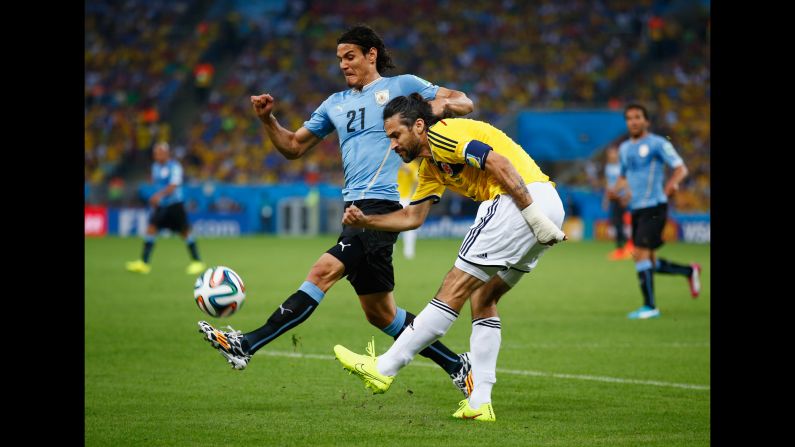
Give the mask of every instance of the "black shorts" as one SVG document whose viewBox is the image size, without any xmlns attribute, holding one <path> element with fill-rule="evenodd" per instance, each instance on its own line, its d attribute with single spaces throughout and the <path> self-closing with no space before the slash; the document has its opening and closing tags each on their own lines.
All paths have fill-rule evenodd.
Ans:
<svg viewBox="0 0 795 447">
<path fill-rule="evenodd" d="M 148 223 L 155 226 L 158 230 L 166 228 L 176 232 L 182 232 L 190 229 L 185 209 L 182 202 L 164 206 L 159 206 L 152 212 Z"/>
<path fill-rule="evenodd" d="M 632 238 L 635 246 L 654 250 L 663 245 L 663 241 L 662 236 L 667 218 L 667 203 L 663 203 L 655 206 L 631 211 L 632 225 Z"/>
<path fill-rule="evenodd" d="M 399 232 L 378 231 L 344 226 L 335 246 L 326 251 L 341 261 L 345 266 L 345 274 L 358 295 L 387 292 L 394 290 L 394 275 L 392 261 L 393 246 L 398 238 Z M 402 209 L 400 202 L 378 199 L 366 199 L 354 201 L 356 205 L 366 214 L 385 214 Z M 346 209 L 353 202 L 345 202 Z"/>
</svg>

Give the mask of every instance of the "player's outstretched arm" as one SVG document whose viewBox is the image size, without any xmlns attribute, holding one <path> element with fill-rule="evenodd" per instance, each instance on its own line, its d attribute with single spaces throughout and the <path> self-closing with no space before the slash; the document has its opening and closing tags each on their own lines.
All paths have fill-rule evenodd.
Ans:
<svg viewBox="0 0 795 447">
<path fill-rule="evenodd" d="M 149 201 L 151 206 L 158 206 L 162 198 L 173 193 L 177 186 L 176 184 L 170 184 L 158 191 L 150 197 Z"/>
<path fill-rule="evenodd" d="M 521 175 L 507 158 L 491 150 L 486 160 L 485 169 L 506 191 L 510 195 L 535 234 L 538 241 L 545 245 L 553 245 L 558 242 L 567 240 L 566 236 L 540 209 L 534 202 Z"/>
<path fill-rule="evenodd" d="M 606 192 L 609 199 L 615 200 L 620 199 L 620 195 L 621 191 L 627 189 L 627 181 L 625 176 L 619 176 L 616 182 L 612 188 L 608 188 Z"/>
<path fill-rule="evenodd" d="M 472 100 L 468 98 L 464 92 L 441 87 L 437 90 L 436 97 L 430 103 L 432 109 L 432 113 L 443 118 L 448 118 L 466 115 L 470 113 L 474 110 L 474 106 Z"/>
<path fill-rule="evenodd" d="M 255 112 L 259 119 L 263 122 L 266 133 L 273 144 L 286 159 L 293 160 L 299 158 L 304 155 L 307 151 L 319 143 L 322 139 L 314 134 L 304 127 L 299 128 L 297 131 L 293 132 L 281 126 L 278 121 L 272 113 L 275 100 L 271 95 L 267 94 L 256 96 L 251 96 L 251 101 Z"/>
<path fill-rule="evenodd" d="M 386 214 L 374 215 L 365 215 L 359 208 L 354 205 L 349 206 L 345 211 L 343 216 L 342 223 L 349 226 L 395 232 L 411 230 L 415 229 L 422 225 L 427 217 L 431 204 L 430 199 L 415 205 L 411 205 L 401 210 Z"/>
<path fill-rule="evenodd" d="M 665 195 L 671 197 L 679 188 L 679 184 L 688 174 L 688 170 L 684 164 L 681 164 L 675 168 L 672 173 L 671 176 L 665 186 L 664 191 Z"/>
</svg>

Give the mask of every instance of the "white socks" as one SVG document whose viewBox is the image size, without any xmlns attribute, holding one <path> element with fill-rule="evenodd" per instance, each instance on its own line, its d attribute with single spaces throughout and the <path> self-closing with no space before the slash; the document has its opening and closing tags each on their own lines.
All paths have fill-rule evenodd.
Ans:
<svg viewBox="0 0 795 447">
<path fill-rule="evenodd" d="M 416 354 L 443 336 L 450 328 L 458 316 L 456 312 L 441 300 L 434 298 L 416 317 L 384 354 L 378 357 L 377 366 L 379 373 L 389 376 L 394 376 L 413 359 Z M 476 409 L 485 403 L 491 402 L 491 392 L 496 380 L 496 365 L 501 342 L 501 323 L 499 317 L 473 319 L 470 341 L 470 360 L 472 365 L 473 383 L 474 387 L 469 399 L 470 406 Z"/>
<path fill-rule="evenodd" d="M 401 233 L 403 240 L 403 253 L 405 258 L 409 259 L 413 259 L 415 255 L 415 250 L 417 235 L 417 230 L 409 230 Z"/>
<path fill-rule="evenodd" d="M 491 402 L 491 392 L 496 379 L 496 370 L 497 358 L 501 342 L 501 325 L 499 317 L 473 319 L 470 341 L 470 360 L 472 365 L 473 383 L 474 387 L 469 399 L 470 408 L 476 409 L 485 403 Z"/>
<path fill-rule="evenodd" d="M 415 318 L 413 322 L 409 325 L 386 352 L 377 358 L 377 366 L 379 373 L 389 376 L 393 376 L 411 361 L 415 355 L 444 335 L 449 329 L 459 314 L 441 300 L 434 298 Z"/>
</svg>

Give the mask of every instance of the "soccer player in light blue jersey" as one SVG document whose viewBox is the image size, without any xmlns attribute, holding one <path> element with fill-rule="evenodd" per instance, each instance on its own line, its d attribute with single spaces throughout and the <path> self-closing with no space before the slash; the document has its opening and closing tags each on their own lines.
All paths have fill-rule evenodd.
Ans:
<svg viewBox="0 0 795 447">
<path fill-rule="evenodd" d="M 333 94 L 320 104 L 300 129 L 291 131 L 281 126 L 274 114 L 275 97 L 268 93 L 250 97 L 255 113 L 263 123 L 267 136 L 288 160 L 298 159 L 327 136 L 336 131 L 339 139 L 344 171 L 343 198 L 347 207 L 354 203 L 367 214 L 384 214 L 401 209 L 397 187 L 397 173 L 402 162 L 399 156 L 390 150 L 390 141 L 384 130 L 382 115 L 384 107 L 392 98 L 417 93 L 431 102 L 433 114 L 443 117 L 465 115 L 473 110 L 473 103 L 464 93 L 438 86 L 411 74 L 383 78 L 381 74 L 394 66 L 381 38 L 368 26 L 356 26 L 345 32 L 337 41 L 337 58 L 348 89 Z M 395 339 L 414 320 L 414 315 L 396 305 L 393 294 L 394 282 L 392 254 L 399 232 L 367 230 L 345 226 L 334 246 L 321 255 L 312 267 L 303 284 L 277 308 L 263 326 L 249 333 L 219 331 L 205 322 L 198 323 L 203 334 L 227 359 L 235 369 L 243 369 L 256 351 L 307 319 L 319 305 L 326 293 L 338 281 L 346 275 L 356 292 L 368 321 Z M 458 388 L 467 396 L 467 381 L 471 387 L 470 365 L 467 354 L 457 355 L 438 341 L 424 349 L 421 354 L 433 360 L 449 374 Z"/>
<path fill-rule="evenodd" d="M 184 205 L 182 186 L 183 180 L 183 171 L 179 162 L 170 158 L 170 149 L 168 143 L 158 142 L 153 149 L 153 157 L 155 161 L 152 166 L 151 177 L 153 183 L 160 189 L 150 197 L 149 201 L 152 208 L 149 222 L 144 240 L 142 259 L 126 263 L 126 267 L 128 271 L 147 274 L 151 271 L 150 258 L 158 231 L 167 228 L 174 232 L 179 233 L 186 243 L 192 260 L 185 272 L 189 274 L 197 274 L 203 271 L 207 266 L 200 260 L 196 243 L 191 231 Z"/>
<path fill-rule="evenodd" d="M 656 318 L 660 316 L 660 312 L 656 305 L 654 292 L 653 273 L 660 273 L 680 275 L 688 279 L 692 298 L 697 298 L 700 292 L 700 264 L 681 265 L 655 256 L 655 252 L 663 244 L 662 235 L 667 217 L 668 198 L 678 190 L 680 182 L 687 176 L 688 171 L 682 159 L 669 141 L 658 135 L 649 132 L 649 120 L 647 111 L 643 105 L 631 104 L 625 108 L 624 114 L 630 138 L 619 146 L 619 155 L 621 170 L 618 180 L 609 193 L 611 198 L 618 198 L 621 190 L 628 188 L 630 195 L 629 207 L 632 218 L 632 236 L 635 247 L 633 255 L 644 303 L 640 308 L 628 314 L 629 319 L 641 319 Z M 664 168 L 665 164 L 673 170 L 668 180 L 664 178 Z"/>
</svg>

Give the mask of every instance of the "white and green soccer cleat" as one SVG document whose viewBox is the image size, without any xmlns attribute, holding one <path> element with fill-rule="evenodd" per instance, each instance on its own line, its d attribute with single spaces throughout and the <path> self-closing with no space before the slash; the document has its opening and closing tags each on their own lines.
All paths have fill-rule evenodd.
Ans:
<svg viewBox="0 0 795 447">
<path fill-rule="evenodd" d="M 486 422 L 496 422 L 496 417 L 491 403 L 484 403 L 477 409 L 473 409 L 469 404 L 468 400 L 465 399 L 459 402 L 459 408 L 452 416 L 459 419 L 469 419 Z"/>
<path fill-rule="evenodd" d="M 371 389 L 375 395 L 386 392 L 389 388 L 394 380 L 394 376 L 387 376 L 379 373 L 376 365 L 377 361 L 374 348 L 374 339 L 368 343 L 367 351 L 368 355 L 363 355 L 357 354 L 340 345 L 334 346 L 334 352 L 337 360 L 342 364 L 343 368 L 356 375 L 362 379 L 366 388 Z"/>
</svg>

